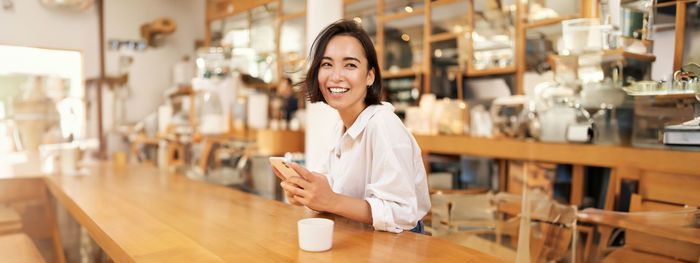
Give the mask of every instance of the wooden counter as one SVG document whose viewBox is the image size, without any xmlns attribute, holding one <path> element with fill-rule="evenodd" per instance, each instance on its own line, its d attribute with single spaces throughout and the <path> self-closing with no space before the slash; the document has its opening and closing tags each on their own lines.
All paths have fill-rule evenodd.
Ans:
<svg viewBox="0 0 700 263">
<path fill-rule="evenodd" d="M 51 175 L 43 178 L 50 191 L 68 210 L 115 262 L 287 262 L 291 261 L 314 262 L 369 262 L 499 262 L 500 260 L 474 250 L 431 237 L 408 232 L 397 234 L 372 230 L 370 226 L 339 217 L 324 215 L 335 220 L 334 241 L 331 251 L 316 253 L 304 252 L 298 248 L 296 221 L 300 219 L 318 215 L 304 208 L 266 199 L 250 194 L 168 173 L 147 165 L 116 167 L 104 164 L 88 167 L 88 175 L 70 176 Z"/>
<path fill-rule="evenodd" d="M 639 169 L 673 173 L 694 174 L 700 175 L 700 152 L 650 149 L 619 146 L 608 146 L 584 144 L 558 143 L 551 143 L 526 140 L 477 138 L 466 136 L 426 135 L 414 135 L 423 152 L 428 153 L 460 154 L 516 160 L 532 160 L 558 163 L 605 167 L 633 167 Z"/>
<path fill-rule="evenodd" d="M 489 157 L 504 160 L 518 160 L 541 161 L 573 165 L 570 204 L 581 205 L 583 198 L 584 166 L 608 167 L 612 170 L 606 190 L 605 209 L 613 210 L 620 191 L 621 180 L 640 180 L 640 171 L 650 171 L 668 174 L 680 174 L 696 176 L 700 176 L 700 152 L 694 151 L 686 151 L 651 149 L 620 146 L 608 146 L 585 144 L 559 143 L 551 143 L 528 140 L 479 138 L 466 136 L 430 135 L 414 135 L 424 154 L 434 153 L 466 155 Z M 499 189 L 506 190 L 506 175 L 504 162 L 500 162 L 501 168 L 499 183 Z"/>
</svg>

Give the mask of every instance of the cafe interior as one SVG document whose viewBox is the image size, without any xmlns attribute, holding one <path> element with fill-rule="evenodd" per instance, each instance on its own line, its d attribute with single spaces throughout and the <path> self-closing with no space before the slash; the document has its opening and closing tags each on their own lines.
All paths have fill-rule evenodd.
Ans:
<svg viewBox="0 0 700 263">
<path fill-rule="evenodd" d="M 700 262 L 700 0 L 55 0 L 0 0 L 0 262 L 577 262 Z M 380 231 L 373 225 L 291 204 L 271 166 L 271 156 L 309 168 L 320 165 L 332 139 L 333 123 L 341 121 L 337 111 L 322 102 L 308 102 L 303 83 L 311 61 L 310 48 L 321 29 L 342 18 L 354 22 L 370 34 L 381 70 L 382 95 L 420 147 L 431 207 L 422 220 L 425 233 Z M 302 225 L 312 217 L 331 225 Z"/>
</svg>

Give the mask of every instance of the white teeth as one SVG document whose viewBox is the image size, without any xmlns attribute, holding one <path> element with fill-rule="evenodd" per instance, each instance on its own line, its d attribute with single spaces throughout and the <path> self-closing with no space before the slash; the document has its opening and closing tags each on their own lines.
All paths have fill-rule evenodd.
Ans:
<svg viewBox="0 0 700 263">
<path fill-rule="evenodd" d="M 343 93 L 348 91 L 350 89 L 344 88 L 329 88 L 332 93 Z"/>
</svg>

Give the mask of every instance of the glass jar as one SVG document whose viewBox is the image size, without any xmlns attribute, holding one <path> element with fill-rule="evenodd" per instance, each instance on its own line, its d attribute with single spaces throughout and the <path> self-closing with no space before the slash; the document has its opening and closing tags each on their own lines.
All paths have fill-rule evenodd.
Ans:
<svg viewBox="0 0 700 263">
<path fill-rule="evenodd" d="M 539 139 L 541 134 L 541 126 L 539 118 L 539 114 L 537 112 L 536 102 L 531 100 L 527 102 L 527 106 L 523 108 L 521 112 L 518 117 L 517 123 L 516 138 L 532 138 Z"/>
<path fill-rule="evenodd" d="M 619 128 L 615 114 L 616 113 L 614 105 L 602 105 L 600 109 L 594 114 L 592 118 L 593 138 L 593 143 L 601 145 L 617 145 L 621 144 L 621 139 L 619 135 Z"/>
<path fill-rule="evenodd" d="M 219 78 L 224 78 L 229 75 L 231 64 L 231 52 L 230 48 L 214 47 L 202 47 L 197 50 L 197 57 L 196 61 L 197 69 L 197 77 L 206 79 Z"/>
<path fill-rule="evenodd" d="M 196 99 L 196 109 L 198 125 L 198 131 L 203 134 L 210 134 L 214 135 L 218 134 L 222 134 L 228 130 L 228 122 L 224 113 L 218 93 L 212 90 L 204 89 L 200 91 L 199 90 Z"/>
<path fill-rule="evenodd" d="M 543 112 L 540 119 L 541 129 L 541 133 L 540 140 L 547 142 L 584 142 L 588 141 L 588 131 L 590 127 L 590 115 L 578 104 L 570 103 L 568 98 L 556 98 L 553 104 L 547 110 Z"/>
</svg>

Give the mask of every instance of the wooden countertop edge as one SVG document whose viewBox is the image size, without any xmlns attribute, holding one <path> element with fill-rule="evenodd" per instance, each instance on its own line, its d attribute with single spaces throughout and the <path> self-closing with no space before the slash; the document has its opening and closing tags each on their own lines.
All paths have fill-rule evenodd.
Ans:
<svg viewBox="0 0 700 263">
<path fill-rule="evenodd" d="M 80 225 L 85 228 L 93 239 L 107 254 L 115 262 L 137 262 L 133 258 L 129 256 L 127 252 L 114 241 L 69 197 L 53 182 L 53 179 L 48 176 L 43 176 L 44 182 L 51 193 L 69 212 Z"/>
<path fill-rule="evenodd" d="M 700 157 L 700 152 L 638 148 L 619 146 L 540 142 L 538 141 L 497 138 L 482 138 L 458 135 L 413 135 L 424 153 L 460 154 L 519 160 L 532 160 L 552 162 L 607 167 L 633 167 L 653 171 L 692 174 L 697 174 L 700 169 L 700 163 L 691 161 Z"/>
</svg>

